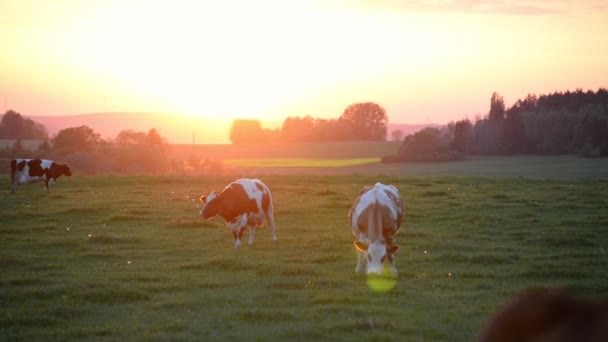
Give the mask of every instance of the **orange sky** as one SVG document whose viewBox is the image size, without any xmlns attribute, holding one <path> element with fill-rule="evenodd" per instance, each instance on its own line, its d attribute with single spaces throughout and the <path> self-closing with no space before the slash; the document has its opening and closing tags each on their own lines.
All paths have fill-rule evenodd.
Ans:
<svg viewBox="0 0 608 342">
<path fill-rule="evenodd" d="M 215 119 L 252 118 L 282 122 L 286 116 L 310 116 L 336 119 L 348 105 L 356 102 L 373 101 L 386 108 L 390 123 L 441 123 L 487 113 L 492 92 L 497 91 L 504 96 L 507 106 L 529 93 L 538 94 L 577 89 L 592 90 L 608 86 L 608 4 L 602 0 L 563 1 L 543 0 L 520 1 L 444 0 L 381 1 L 361 0 L 256 0 L 201 1 L 95 0 L 3 0 L 0 4 L 0 99 L 3 110 L 12 109 L 24 115 L 66 115 L 108 111 L 130 111 L 175 112 Z"/>
</svg>

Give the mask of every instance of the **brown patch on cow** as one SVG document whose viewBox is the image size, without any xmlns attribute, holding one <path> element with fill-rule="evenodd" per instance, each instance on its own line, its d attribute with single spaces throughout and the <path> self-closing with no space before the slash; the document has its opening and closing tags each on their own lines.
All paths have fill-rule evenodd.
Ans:
<svg viewBox="0 0 608 342">
<path fill-rule="evenodd" d="M 246 212 L 258 213 L 258 208 L 255 199 L 248 198 L 249 197 L 241 184 L 235 183 L 227 187 L 217 196 L 222 198 L 222 210 L 219 214 L 228 222 L 234 222 L 236 218 Z"/>
<path fill-rule="evenodd" d="M 271 201 L 270 199 L 270 195 L 268 192 L 264 191 L 262 197 L 262 208 L 264 212 L 267 212 L 270 206 Z"/>
<path fill-rule="evenodd" d="M 21 161 L 16 165 L 18 166 L 17 170 L 19 171 L 23 171 L 24 167 L 25 169 L 26 162 L 27 161 L 23 160 Z"/>
<path fill-rule="evenodd" d="M 265 190 L 263 186 L 258 182 L 255 182 L 255 184 L 256 188 L 262 192 L 265 192 Z"/>
<path fill-rule="evenodd" d="M 34 177 L 40 177 L 44 175 L 44 171 L 41 166 L 42 162 L 40 159 L 33 159 L 35 160 L 31 160 L 28 162 L 29 170 L 29 176 Z"/>
<path fill-rule="evenodd" d="M 536 289 L 529 289 L 511 299 L 493 316 L 480 335 L 479 341 L 491 341 L 495 342 L 512 341 L 608 341 L 608 300 L 595 301 L 587 298 L 578 298 L 562 290 Z"/>
</svg>

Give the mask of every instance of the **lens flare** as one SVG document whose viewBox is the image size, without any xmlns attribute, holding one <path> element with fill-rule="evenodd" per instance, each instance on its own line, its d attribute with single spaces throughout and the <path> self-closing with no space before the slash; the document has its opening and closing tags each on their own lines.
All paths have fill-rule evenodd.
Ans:
<svg viewBox="0 0 608 342">
<path fill-rule="evenodd" d="M 367 275 L 367 279 L 366 283 L 371 290 L 375 292 L 387 292 L 391 290 L 396 286 L 397 278 L 394 274 L 393 276 L 390 266 L 384 265 L 383 269 L 382 274 L 373 274 Z"/>
</svg>

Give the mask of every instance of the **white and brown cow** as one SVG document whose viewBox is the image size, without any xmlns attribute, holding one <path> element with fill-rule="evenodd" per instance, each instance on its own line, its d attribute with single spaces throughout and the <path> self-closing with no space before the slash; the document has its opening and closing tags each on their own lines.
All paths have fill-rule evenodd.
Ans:
<svg viewBox="0 0 608 342">
<path fill-rule="evenodd" d="M 241 246 L 241 239 L 246 228 L 249 228 L 249 238 L 248 242 L 251 246 L 254 241 L 256 228 L 262 225 L 266 219 L 270 229 L 274 240 L 276 240 L 276 229 L 273 216 L 273 210 L 272 197 L 268 188 L 263 182 L 258 179 L 251 179 L 243 178 L 235 181 L 230 184 L 220 193 L 213 192 L 207 196 L 199 197 L 204 206 L 200 211 L 201 218 L 206 219 L 210 219 L 216 216 L 220 216 L 224 218 L 228 227 L 231 228 L 235 239 L 235 248 Z"/>
<path fill-rule="evenodd" d="M 62 175 L 70 176 L 72 175 L 69 167 L 65 164 L 59 164 L 51 160 L 41 159 L 15 159 L 10 162 L 11 174 L 11 193 L 15 193 L 21 184 L 24 184 L 41 181 L 45 181 L 45 186 L 46 192 L 49 192 L 49 186 L 54 183 L 56 179 Z"/>
<path fill-rule="evenodd" d="M 349 212 L 349 222 L 353 233 L 357 238 L 355 245 L 358 252 L 358 260 L 356 268 L 357 273 L 362 272 L 366 259 L 366 274 L 382 274 L 385 260 L 389 261 L 393 275 L 398 275 L 395 266 L 395 254 L 400 247 L 394 242 L 394 238 L 402 223 L 405 210 L 401 196 L 396 186 L 377 183 L 373 186 L 367 186 L 361 189 Z"/>
</svg>

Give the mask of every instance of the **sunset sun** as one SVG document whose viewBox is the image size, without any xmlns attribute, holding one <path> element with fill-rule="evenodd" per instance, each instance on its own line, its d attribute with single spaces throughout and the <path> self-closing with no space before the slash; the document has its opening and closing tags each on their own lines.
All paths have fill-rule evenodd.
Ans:
<svg viewBox="0 0 608 342">
<path fill-rule="evenodd" d="M 531 93 L 548 93 L 558 90 L 595 89 L 606 85 L 604 75 L 608 73 L 606 34 L 607 9 L 597 0 L 588 0 L 570 4 L 540 0 L 527 2 L 442 2 L 421 0 L 403 1 L 318 1 L 314 0 L 278 1 L 157 1 L 130 0 L 89 1 L 61 0 L 51 4 L 9 0 L 0 4 L 0 31 L 5 47 L 0 65 L 0 89 L 5 110 L 14 109 L 27 115 L 70 115 L 101 112 L 157 112 L 182 114 L 224 124 L 236 118 L 249 118 L 279 122 L 289 116 L 338 117 L 349 104 L 372 100 L 386 108 L 390 122 L 419 123 L 441 123 L 487 113 L 489 96 L 495 91 L 502 93 L 509 104 Z"/>
</svg>

